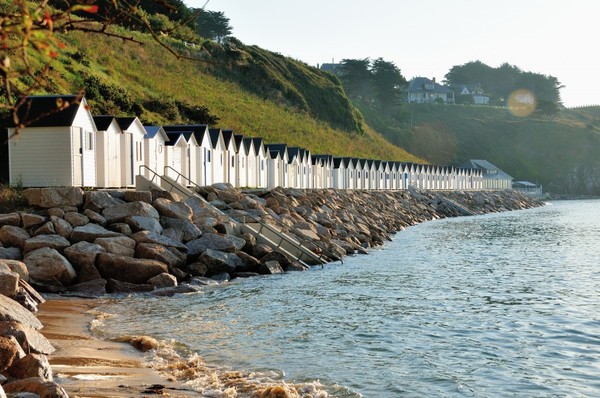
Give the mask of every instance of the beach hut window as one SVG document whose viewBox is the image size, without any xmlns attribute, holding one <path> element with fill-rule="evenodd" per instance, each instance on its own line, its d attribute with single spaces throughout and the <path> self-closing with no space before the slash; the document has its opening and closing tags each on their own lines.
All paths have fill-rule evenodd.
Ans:
<svg viewBox="0 0 600 398">
<path fill-rule="evenodd" d="M 163 151 L 163 146 L 164 145 L 160 144 L 158 146 L 158 153 L 162 153 Z"/>
</svg>

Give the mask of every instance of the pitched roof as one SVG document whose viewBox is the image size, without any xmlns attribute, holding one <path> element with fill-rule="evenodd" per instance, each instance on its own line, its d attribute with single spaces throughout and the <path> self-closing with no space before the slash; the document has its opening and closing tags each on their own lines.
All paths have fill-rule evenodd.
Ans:
<svg viewBox="0 0 600 398">
<path fill-rule="evenodd" d="M 46 96 L 30 96 L 18 110 L 19 121 L 28 123 L 26 127 L 57 127 L 70 126 L 73 124 L 77 111 L 79 110 L 80 104 L 76 102 L 77 96 L 73 95 L 50 95 Z M 58 111 L 60 102 L 70 104 L 64 110 Z M 14 123 L 11 122 L 11 127 L 14 127 Z"/>
<path fill-rule="evenodd" d="M 168 131 L 166 133 L 169 139 L 165 144 L 165 145 L 170 146 L 174 146 L 182 136 L 188 142 L 194 132 L 188 131 Z"/>
<path fill-rule="evenodd" d="M 137 117 L 117 117 L 116 119 L 119 126 L 122 130 L 126 130 L 132 125 L 136 118 Z"/>
<path fill-rule="evenodd" d="M 254 147 L 253 143 L 253 139 L 251 138 L 244 137 L 243 139 L 246 155 L 249 155 L 251 147 Z M 256 149 L 253 150 L 255 156 L 258 154 Z"/>
<path fill-rule="evenodd" d="M 209 129 L 209 134 L 210 136 L 213 149 L 214 149 L 218 146 L 217 145 L 220 135 L 222 138 L 222 132 L 220 129 L 214 128 L 213 129 Z"/>
<path fill-rule="evenodd" d="M 221 130 L 222 132 L 223 137 L 224 141 L 226 147 L 228 147 L 234 136 L 233 130 Z M 234 146 L 235 144 L 235 139 L 234 141 Z"/>
<path fill-rule="evenodd" d="M 97 116 L 93 116 L 93 119 L 95 124 L 98 131 L 106 131 L 110 126 L 114 119 L 115 121 L 115 116 L 111 115 L 99 115 Z"/>
<path fill-rule="evenodd" d="M 160 131 L 162 127 L 160 126 L 144 126 L 144 128 L 146 131 L 145 139 L 151 139 L 155 137 Z"/>
<path fill-rule="evenodd" d="M 202 143 L 204 136 L 208 130 L 208 125 L 200 124 L 194 125 L 170 125 L 162 126 L 165 131 L 192 131 L 199 145 Z"/>
<path fill-rule="evenodd" d="M 453 90 L 445 86 L 441 85 L 434 81 L 430 79 L 423 77 L 416 77 L 411 80 L 407 89 L 407 92 L 412 92 L 417 93 L 421 92 L 440 93 L 453 93 Z"/>
<path fill-rule="evenodd" d="M 512 180 L 513 178 L 505 172 L 490 162 L 486 160 L 478 159 L 470 159 L 459 166 L 459 168 L 472 169 L 478 169 L 484 171 L 483 176 L 486 179 L 505 179 Z"/>
</svg>

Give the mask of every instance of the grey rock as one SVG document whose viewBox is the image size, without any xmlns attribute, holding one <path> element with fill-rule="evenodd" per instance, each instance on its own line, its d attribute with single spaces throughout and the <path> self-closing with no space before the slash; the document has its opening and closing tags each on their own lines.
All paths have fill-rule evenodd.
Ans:
<svg viewBox="0 0 600 398">
<path fill-rule="evenodd" d="M 18 227 L 10 225 L 5 225 L 0 228 L 0 242 L 7 246 L 11 246 L 16 247 L 23 248 L 25 241 L 31 237 L 29 233 L 25 229 Z"/>
<path fill-rule="evenodd" d="M 59 208 L 51 208 L 46 210 L 48 217 L 50 217 L 54 216 L 62 219 L 64 216 L 65 212 L 63 209 Z"/>
<path fill-rule="evenodd" d="M 218 282 L 212 279 L 205 277 L 195 277 L 190 281 L 190 285 L 195 286 L 211 286 L 218 285 Z"/>
<path fill-rule="evenodd" d="M 81 188 L 75 187 L 53 187 L 49 188 L 33 188 L 25 189 L 22 194 L 22 198 L 31 206 L 37 206 L 45 208 L 63 207 L 68 206 L 79 207 L 83 205 L 83 200 L 84 194 Z"/>
<path fill-rule="evenodd" d="M 119 205 L 124 203 L 124 201 L 114 197 L 107 192 L 103 191 L 91 191 L 85 193 L 85 201 L 84 208 L 91 210 L 98 213 L 102 212 L 104 209 Z"/>
<path fill-rule="evenodd" d="M 206 265 L 207 269 L 206 275 L 209 277 L 220 273 L 231 273 L 235 272 L 237 267 L 241 267 L 243 263 L 239 257 L 233 253 L 227 253 L 210 249 L 208 249 L 199 256 L 198 262 Z"/>
<path fill-rule="evenodd" d="M 19 281 L 20 277 L 17 273 L 12 271 L 7 265 L 0 264 L 0 294 L 9 297 L 13 298 L 15 297 L 19 287 Z"/>
<path fill-rule="evenodd" d="M 222 273 L 212 275 L 210 278 L 220 283 L 222 283 L 230 281 L 231 277 L 229 273 L 225 272 L 222 272 Z"/>
<path fill-rule="evenodd" d="M 152 217 L 158 219 L 159 215 L 156 209 L 146 202 L 136 201 L 138 202 L 131 202 L 117 205 L 103 210 L 102 214 L 106 219 L 108 224 L 109 223 L 123 222 L 127 217 L 139 216 L 146 217 Z"/>
<path fill-rule="evenodd" d="M 163 198 L 159 198 L 154 201 L 153 204 L 156 209 L 162 216 L 166 217 L 179 219 L 184 220 L 192 220 L 192 210 L 189 205 L 184 202 L 173 202 Z"/>
<path fill-rule="evenodd" d="M 49 221 L 44 223 L 38 228 L 34 231 L 34 235 L 56 234 L 56 231 L 53 223 Z"/>
<path fill-rule="evenodd" d="M 71 234 L 71 241 L 77 243 L 77 242 L 86 241 L 92 243 L 99 238 L 114 237 L 121 236 L 119 233 L 110 231 L 99 225 L 95 224 L 87 224 L 87 225 L 74 228 Z"/>
<path fill-rule="evenodd" d="M 305 265 L 298 261 L 294 261 L 290 263 L 285 269 L 286 272 L 297 271 L 306 271 L 310 268 L 306 265 Z"/>
<path fill-rule="evenodd" d="M 101 275 L 105 279 L 115 279 L 120 281 L 138 284 L 142 284 L 151 278 L 161 273 L 169 272 L 166 264 L 160 262 L 155 260 L 139 259 L 102 253 L 97 257 L 97 267 Z"/>
<path fill-rule="evenodd" d="M 192 212 L 192 218 L 195 219 L 197 214 L 198 213 L 203 209 L 207 207 L 207 203 L 202 199 L 196 196 L 192 196 L 186 200 L 185 201 L 186 204 L 191 208 Z"/>
<path fill-rule="evenodd" d="M 100 278 L 95 279 L 73 285 L 68 288 L 68 291 L 86 295 L 89 296 L 96 297 L 104 295 L 106 293 L 106 289 L 107 281 Z"/>
<path fill-rule="evenodd" d="M 105 225 L 106 223 L 106 219 L 100 214 L 90 209 L 85 209 L 84 213 L 83 214 L 88 218 L 90 222 L 101 225 Z"/>
<path fill-rule="evenodd" d="M 188 284 L 183 284 L 185 285 L 180 285 L 171 287 L 156 289 L 150 293 L 155 296 L 166 297 L 171 297 L 176 294 L 180 294 L 193 293 L 197 292 L 198 290 L 192 286 Z"/>
<path fill-rule="evenodd" d="M 149 243 L 139 243 L 135 249 L 135 256 L 138 258 L 151 259 L 159 261 L 166 264 L 170 268 L 178 268 L 186 264 L 186 255 L 172 248 L 170 249 L 161 245 Z"/>
<path fill-rule="evenodd" d="M 206 233 L 199 238 L 186 243 L 186 246 L 188 250 L 188 257 L 189 261 L 194 261 L 201 254 L 208 249 L 211 249 L 220 251 L 233 253 L 240 250 L 246 243 L 246 240 L 229 235 L 221 235 L 209 233 Z"/>
<path fill-rule="evenodd" d="M 231 275 L 232 278 L 248 278 L 253 277 L 260 276 L 260 274 L 255 272 L 237 272 Z"/>
<path fill-rule="evenodd" d="M 166 228 L 172 228 L 183 232 L 183 242 L 187 242 L 198 238 L 203 234 L 198 227 L 188 220 L 178 219 L 166 217 L 161 217 L 161 224 Z"/>
<path fill-rule="evenodd" d="M 23 247 L 24 253 L 27 253 L 45 247 L 55 249 L 61 251 L 70 246 L 71 244 L 67 239 L 59 235 L 39 235 L 32 238 L 26 240 Z"/>
<path fill-rule="evenodd" d="M 0 227 L 4 226 L 5 225 L 9 225 L 19 227 L 21 226 L 21 216 L 17 213 L 10 213 L 6 214 L 0 214 Z"/>
<path fill-rule="evenodd" d="M 23 259 L 22 258 L 22 253 L 20 249 L 16 247 L 12 247 L 4 248 L 0 247 L 0 259 L 19 260 Z"/>
<path fill-rule="evenodd" d="M 131 236 L 133 233 L 130 226 L 128 224 L 124 223 L 114 223 L 110 225 L 109 224 L 108 229 L 119 234 L 127 236 Z"/>
<path fill-rule="evenodd" d="M 159 234 L 163 234 L 163 227 L 157 218 L 151 217 L 133 216 L 125 219 L 125 222 L 131 227 L 132 231 L 138 232 L 144 230 Z"/>
<path fill-rule="evenodd" d="M 132 235 L 131 238 L 135 240 L 138 244 L 143 243 L 152 243 L 157 244 L 168 247 L 174 248 L 183 252 L 187 252 L 187 246 L 181 243 L 168 238 L 164 236 L 160 235 L 147 231 L 141 231 Z"/>
<path fill-rule="evenodd" d="M 89 218 L 83 214 L 81 214 L 77 212 L 68 212 L 64 215 L 63 219 L 68 222 L 71 226 L 76 227 L 83 226 L 89 223 Z"/>
<path fill-rule="evenodd" d="M 135 253 L 136 241 L 128 237 L 124 236 L 115 236 L 117 237 L 100 238 L 96 239 L 94 243 L 102 247 L 108 253 L 129 257 L 133 257 Z"/>
<path fill-rule="evenodd" d="M 184 235 L 183 231 L 178 230 L 174 228 L 168 228 L 163 231 L 162 235 L 174 241 L 182 243 Z"/>
<path fill-rule="evenodd" d="M 285 254 L 279 251 L 275 250 L 271 252 L 260 258 L 261 263 L 265 263 L 269 261 L 276 261 L 284 268 L 285 268 L 290 264 L 292 260 L 288 258 Z"/>
<path fill-rule="evenodd" d="M 30 278 L 38 282 L 53 284 L 57 281 L 63 285 L 67 285 L 73 283 L 77 276 L 75 271 L 67 259 L 60 254 L 57 250 L 49 248 L 41 248 L 28 253 L 23 260 L 28 269 Z"/>
<path fill-rule="evenodd" d="M 253 247 L 251 252 L 250 254 L 254 257 L 259 259 L 272 252 L 273 250 L 271 247 L 265 244 L 257 244 L 257 245 Z"/>
<path fill-rule="evenodd" d="M 37 214 L 25 213 L 21 213 L 21 226 L 25 229 L 30 229 L 30 228 L 38 226 L 45 223 L 47 221 L 46 217 Z M 0 224 L 1 226 L 2 222 L 0 219 Z"/>
<path fill-rule="evenodd" d="M 181 201 L 183 200 L 181 196 L 174 192 L 170 192 L 162 190 L 158 190 L 152 189 L 151 192 L 152 194 L 153 202 L 160 198 L 168 199 L 169 200 L 175 202 Z"/>
<path fill-rule="evenodd" d="M 204 277 L 207 273 L 208 268 L 207 267 L 204 263 L 196 262 L 195 262 L 188 265 L 187 269 L 190 275 L 194 276 L 195 277 Z"/>
<path fill-rule="evenodd" d="M 258 272 L 260 267 L 261 263 L 258 259 L 242 251 L 239 251 L 235 254 L 243 261 L 243 265 L 237 268 L 237 272 Z"/>
<path fill-rule="evenodd" d="M 0 259 L 0 267 L 6 266 L 10 271 L 17 273 L 21 279 L 27 282 L 29 279 L 29 275 L 27 267 L 22 261 L 15 260 L 9 259 Z"/>
<path fill-rule="evenodd" d="M 113 279 L 108 279 L 106 286 L 107 293 L 130 293 L 149 292 L 154 290 L 155 288 L 153 285 L 144 283 L 140 284 L 121 281 Z"/>
<path fill-rule="evenodd" d="M 3 385 L 5 391 L 10 397 L 12 393 L 21 393 L 16 396 L 20 396 L 24 393 L 31 393 L 36 394 L 36 396 L 47 398 L 68 398 L 68 395 L 62 387 L 53 381 L 46 381 L 38 377 L 33 377 L 9 382 Z"/>
<path fill-rule="evenodd" d="M 123 199 L 127 202 L 133 202 L 137 201 L 149 203 L 149 204 L 153 202 L 152 196 L 152 192 L 148 191 L 131 191 L 129 190 L 124 192 Z"/>
<path fill-rule="evenodd" d="M 177 281 L 176 277 L 167 273 L 162 273 L 149 279 L 147 283 L 152 285 L 157 289 L 177 286 Z"/>
<path fill-rule="evenodd" d="M 56 216 L 51 216 L 50 219 L 54 227 L 55 232 L 60 235 L 66 238 L 69 238 L 73 230 L 73 228 L 68 222 L 63 219 Z"/>
<path fill-rule="evenodd" d="M 107 252 L 104 248 L 98 244 L 90 243 L 86 241 L 81 241 L 65 249 L 64 252 L 65 256 L 76 269 L 77 271 L 84 266 L 95 266 L 95 262 L 98 254 Z"/>
<path fill-rule="evenodd" d="M 56 350 L 43 335 L 35 329 L 22 323 L 10 320 L 12 321 L 0 321 L 0 335 L 5 336 L 14 336 L 24 351 L 28 353 L 30 352 L 39 354 L 50 355 Z"/>
<path fill-rule="evenodd" d="M 41 322 L 31 313 L 14 300 L 0 294 L 0 321 L 15 321 L 25 325 L 36 330 L 40 330 L 43 326 Z"/>
</svg>

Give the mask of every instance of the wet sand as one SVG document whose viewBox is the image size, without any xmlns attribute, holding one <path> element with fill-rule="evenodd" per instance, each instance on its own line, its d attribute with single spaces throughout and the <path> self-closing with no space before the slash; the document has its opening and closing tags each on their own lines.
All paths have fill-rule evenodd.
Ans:
<svg viewBox="0 0 600 398">
<path fill-rule="evenodd" d="M 55 379 L 68 393 L 70 397 L 144 397 L 152 395 L 160 395 L 170 397 L 190 397 L 199 395 L 180 384 L 169 381 L 166 377 L 144 365 L 143 354 L 128 344 L 107 340 L 94 336 L 90 331 L 89 326 L 94 317 L 89 311 L 98 306 L 102 302 L 98 300 L 63 298 L 53 298 L 41 305 L 37 316 L 44 325 L 42 332 L 56 349 L 49 359 Z M 158 385 L 165 388 L 154 388 Z"/>
</svg>

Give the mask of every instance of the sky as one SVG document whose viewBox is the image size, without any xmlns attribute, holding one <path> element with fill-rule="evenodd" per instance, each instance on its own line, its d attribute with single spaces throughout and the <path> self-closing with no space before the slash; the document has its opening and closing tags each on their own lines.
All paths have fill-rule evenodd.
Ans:
<svg viewBox="0 0 600 398">
<path fill-rule="evenodd" d="M 209 0 L 206 9 L 213 11 L 222 11 L 230 20 L 234 36 L 245 44 L 258 46 L 305 62 L 311 65 L 336 62 L 346 59 L 382 58 L 395 63 L 405 78 L 410 79 L 417 76 L 434 77 L 440 82 L 451 67 L 477 60 L 495 68 L 506 62 L 525 71 L 554 76 L 565 86 L 561 91 L 562 102 L 566 107 L 600 104 L 600 45 L 600 1 L 596 0 L 297 0 Z M 207 0 L 184 0 L 189 7 L 202 7 Z"/>
</svg>

